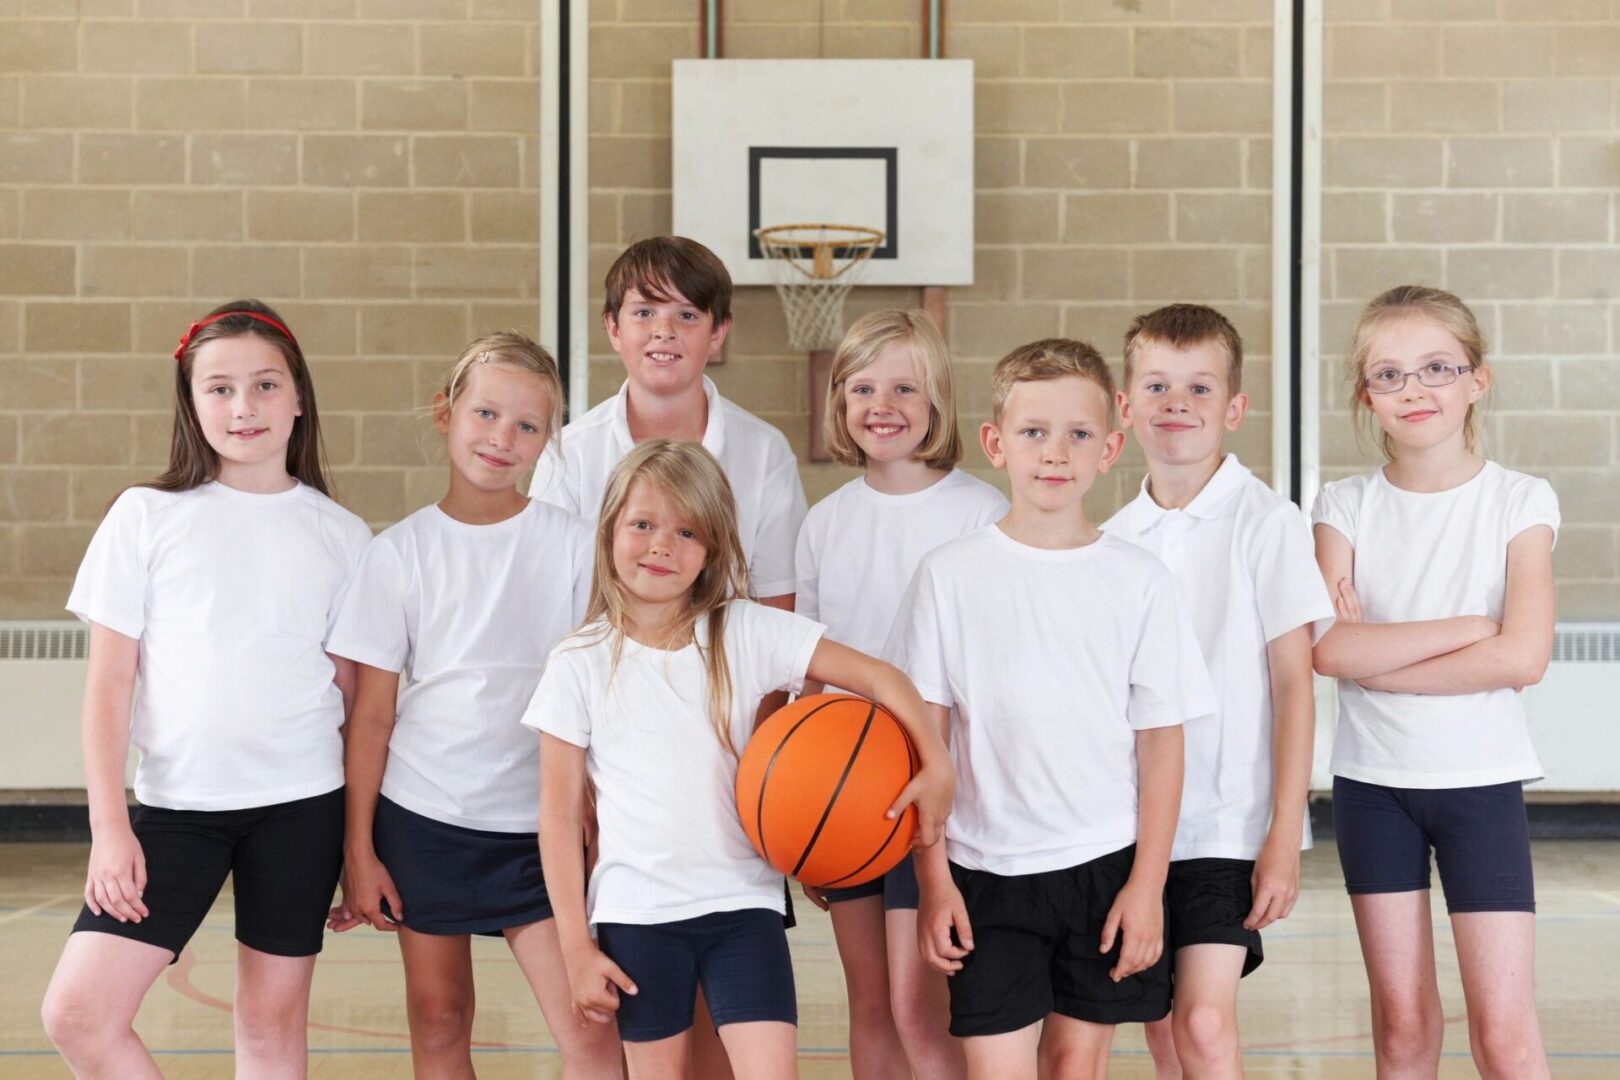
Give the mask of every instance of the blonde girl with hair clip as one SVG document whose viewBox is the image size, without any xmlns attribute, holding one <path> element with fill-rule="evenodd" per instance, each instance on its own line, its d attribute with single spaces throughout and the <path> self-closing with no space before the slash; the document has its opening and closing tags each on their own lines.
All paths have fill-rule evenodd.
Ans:
<svg viewBox="0 0 1620 1080">
<path fill-rule="evenodd" d="M 342 730 L 353 687 L 353 665 L 329 652 L 333 620 L 371 533 L 363 522 L 329 498 L 314 389 L 302 350 L 281 315 L 256 300 L 236 300 L 191 323 L 173 357 L 174 422 L 168 470 L 116 497 L 89 544 L 66 606 L 89 626 L 88 668 L 81 721 L 92 841 L 82 909 L 42 1003 L 44 1029 L 76 1076 L 159 1078 L 160 1070 L 132 1026 L 146 992 L 188 944 L 231 876 L 237 941 L 233 1018 L 238 1076 L 302 1076 L 307 1068 L 307 1015 L 312 976 L 341 863 L 343 808 Z M 136 749 L 135 808 L 126 806 L 124 768 L 130 745 Z"/>
<path fill-rule="evenodd" d="M 752 733 L 759 701 L 770 692 L 799 689 L 807 679 L 844 686 L 884 704 L 903 723 L 919 752 L 922 768 L 889 812 L 917 804 L 922 844 L 938 840 L 954 788 L 948 756 L 912 684 L 892 666 L 826 639 L 821 623 L 747 599 L 747 569 L 730 486 L 717 461 L 701 445 L 656 439 L 641 443 L 617 464 L 606 486 L 596 538 L 596 562 L 585 624 L 554 650 L 523 722 L 542 731 L 541 849 L 579 1024 L 595 1027 L 616 1020 L 633 1077 L 683 1076 L 699 984 L 735 1075 L 760 1080 L 796 1076 L 796 1000 L 785 932 L 783 877 L 754 852 L 741 828 L 733 792 L 738 755 Z M 599 854 L 586 886 L 582 812 L 588 788 L 595 791 Z"/>
<path fill-rule="evenodd" d="M 470 1076 L 474 993 L 471 934 L 505 937 L 559 1047 L 565 1076 L 600 1078 L 623 1076 L 619 1046 L 611 1029 L 574 1026 L 567 978 L 541 866 L 538 837 L 539 740 L 519 723 L 549 650 L 579 625 L 591 572 L 591 528 L 579 518 L 516 489 L 559 430 L 564 393 L 555 363 L 545 351 L 521 334 L 506 332 L 481 337 L 465 348 L 432 401 L 432 423 L 446 439 L 450 472 L 446 496 L 381 533 L 369 546 L 334 630 L 331 649 L 358 664 L 358 692 L 346 752 L 345 904 L 331 913 L 334 930 L 365 924 L 397 935 L 404 964 L 413 1067 L 417 1076 Z"/>
<path fill-rule="evenodd" d="M 865 652 L 881 653 L 906 588 L 921 558 L 943 543 L 1002 518 L 1009 504 L 997 489 L 957 468 L 962 456 L 950 359 L 944 339 L 925 311 L 888 309 L 870 313 L 852 324 L 833 359 L 826 413 L 826 442 L 838 462 L 865 470 L 812 508 L 799 533 L 796 554 L 796 611 L 827 624 L 829 634 Z M 948 1034 L 949 1010 L 945 978 L 924 962 L 916 946 L 917 883 L 910 858 L 869 885 L 837 890 L 804 889 L 808 898 L 831 914 L 848 993 L 851 1070 L 857 1079 L 898 1076 L 959 1077 L 966 1071 L 960 1047 Z"/>
<path fill-rule="evenodd" d="M 1437 990 L 1430 904 L 1430 849 L 1434 850 L 1456 944 L 1474 1061 L 1483 1077 L 1537 1078 L 1549 1076 L 1534 1000 L 1534 887 L 1522 785 L 1542 776 L 1518 691 L 1543 677 L 1555 628 L 1551 553 L 1560 521 L 1557 498 L 1545 480 L 1504 469 L 1478 452 L 1478 410 L 1493 381 L 1473 312 L 1450 292 L 1403 285 L 1374 298 L 1358 320 L 1349 361 L 1353 410 L 1375 430 L 1387 461 L 1379 470 L 1325 485 L 1314 508 L 1316 554 L 1338 618 L 1313 649 L 1316 671 L 1338 679 L 1340 715 L 1332 756 L 1336 839 L 1370 981 L 1377 1074 L 1390 1077 L 1435 1077 L 1439 1065 L 1444 1020 Z"/>
</svg>

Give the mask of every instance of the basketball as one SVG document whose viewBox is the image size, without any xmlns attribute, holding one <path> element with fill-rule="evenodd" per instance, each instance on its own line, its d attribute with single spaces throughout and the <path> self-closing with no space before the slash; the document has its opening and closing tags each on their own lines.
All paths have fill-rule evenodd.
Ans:
<svg viewBox="0 0 1620 1080">
<path fill-rule="evenodd" d="M 916 827 L 915 807 L 909 807 L 895 820 L 884 815 L 920 766 L 914 750 L 901 724 L 882 707 L 858 697 L 836 693 L 803 697 L 773 714 L 756 730 L 742 754 L 736 777 L 736 800 L 744 830 L 756 850 L 775 868 L 812 887 L 848 888 L 875 879 L 896 865 L 909 850 Z"/>
</svg>

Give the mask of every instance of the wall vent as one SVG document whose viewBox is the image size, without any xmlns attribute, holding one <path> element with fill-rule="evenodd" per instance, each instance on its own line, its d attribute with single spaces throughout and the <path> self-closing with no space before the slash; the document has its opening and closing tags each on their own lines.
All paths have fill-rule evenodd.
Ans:
<svg viewBox="0 0 1620 1080">
<path fill-rule="evenodd" d="M 85 660 L 88 650 L 88 630 L 85 624 L 75 621 L 52 621 L 30 622 L 0 622 L 0 661 L 17 660 Z"/>
<path fill-rule="evenodd" d="M 1620 663 L 1620 623 L 1567 623 L 1559 625 L 1555 633 L 1550 660 L 1555 663 Z"/>
</svg>

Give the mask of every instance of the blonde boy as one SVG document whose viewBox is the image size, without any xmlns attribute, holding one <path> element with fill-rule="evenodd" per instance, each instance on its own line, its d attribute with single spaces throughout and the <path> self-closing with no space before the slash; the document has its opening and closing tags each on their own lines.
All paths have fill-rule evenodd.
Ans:
<svg viewBox="0 0 1620 1080">
<path fill-rule="evenodd" d="M 1114 1023 L 1158 1020 L 1169 1008 L 1169 965 L 1162 955 L 1163 889 L 1181 786 L 1181 724 L 1213 710 L 1207 673 L 1169 571 L 1151 554 L 1098 530 L 1087 518 L 1081 497 L 1119 457 L 1125 435 L 1113 427 L 1113 381 L 1099 354 L 1083 342 L 1051 338 L 1016 349 L 994 368 L 994 418 L 980 429 L 984 452 L 1010 477 L 1011 509 L 999 522 L 965 534 L 925 555 L 903 602 L 886 651 L 913 679 L 952 742 L 958 792 L 943 843 L 919 853 L 919 941 L 925 960 L 950 973 L 951 1032 L 962 1039 L 972 1077 L 1019 1077 L 1104 1075 Z"/>
<path fill-rule="evenodd" d="M 1186 770 L 1180 817 L 1167 880 L 1167 946 L 1173 955 L 1175 1008 L 1171 1019 L 1149 1026 L 1149 1041 L 1162 1076 L 1241 1077 L 1236 1018 L 1237 982 L 1263 961 L 1259 930 L 1288 914 L 1297 898 L 1301 847 L 1310 843 L 1305 811 L 1314 725 L 1311 664 L 1312 622 L 1325 631 L 1333 615 L 1302 514 L 1221 448 L 1223 435 L 1240 427 L 1249 400 L 1241 391 L 1242 343 L 1229 321 L 1209 307 L 1178 303 L 1136 318 L 1125 338 L 1125 388 L 1116 403 L 1147 459 L 1148 476 L 1139 495 L 1104 526 L 1106 532 L 1144 546 L 1168 565 L 1185 597 L 1217 694 L 1218 712 L 1185 728 Z"/>
</svg>

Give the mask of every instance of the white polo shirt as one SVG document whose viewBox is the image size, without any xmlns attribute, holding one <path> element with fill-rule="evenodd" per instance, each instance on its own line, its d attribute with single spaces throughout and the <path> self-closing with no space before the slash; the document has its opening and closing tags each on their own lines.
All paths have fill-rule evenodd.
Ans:
<svg viewBox="0 0 1620 1080">
<path fill-rule="evenodd" d="M 1507 547 L 1522 531 L 1543 524 L 1556 533 L 1560 523 L 1558 498 L 1547 481 L 1486 462 L 1472 479 L 1447 491 L 1422 493 L 1395 488 L 1380 470 L 1325 485 L 1315 503 L 1313 520 L 1342 534 L 1354 548 L 1353 582 L 1366 622 L 1409 622 L 1475 614 L 1501 622 L 1505 598 Z M 1366 689 L 1351 679 L 1338 680 L 1340 714 L 1331 763 L 1335 775 L 1386 786 L 1432 789 L 1478 786 L 1539 778 L 1544 774 L 1531 740 L 1520 694 L 1509 688 L 1454 695 L 1392 693 Z"/>
<path fill-rule="evenodd" d="M 737 505 L 740 538 L 747 560 L 753 596 L 770 597 L 791 593 L 794 588 L 794 545 L 807 508 L 795 454 L 780 431 L 721 396 L 706 375 L 702 385 L 708 403 L 706 428 L 701 444 L 719 461 L 731 485 Z M 628 380 L 617 394 L 564 427 L 559 445 L 549 446 L 536 468 L 530 491 L 536 497 L 596 521 L 607 482 L 616 464 L 634 448 L 626 414 Z"/>
<path fill-rule="evenodd" d="M 520 724 L 550 650 L 577 626 L 584 613 L 593 566 L 593 531 L 582 518 L 532 499 L 523 511 L 499 523 L 475 525 L 454 520 L 436 505 L 426 506 L 373 539 L 344 603 L 328 647 L 332 653 L 402 676 L 380 793 L 405 809 L 436 821 L 483 831 L 532 834 L 537 828 L 539 794 L 538 737 Z"/>
<path fill-rule="evenodd" d="M 1330 626 L 1335 612 L 1315 560 L 1311 537 L 1303 514 L 1229 454 L 1205 486 L 1185 508 L 1166 510 L 1153 501 L 1146 480 L 1138 496 L 1103 526 L 1106 531 L 1148 549 L 1170 568 L 1184 598 L 1220 704 L 1216 714 L 1187 725 L 1185 736 L 1185 774 L 1180 819 L 1171 859 L 1222 858 L 1250 860 L 1258 857 L 1271 823 L 1273 780 L 1273 714 L 1267 644 L 1302 625 L 1313 624 L 1313 641 Z M 1307 848 L 1311 840 L 1307 817 L 1300 842 Z"/>
<path fill-rule="evenodd" d="M 1023 545 L 992 524 L 951 541 L 925 556 L 900 608 L 885 654 L 913 680 L 925 700 L 951 708 L 950 752 L 956 769 L 956 797 L 946 828 L 947 856 L 959 865 L 1007 876 L 1071 868 L 1130 845 L 1137 839 L 1136 731 L 1182 723 L 1214 712 L 1215 703 L 1203 659 L 1174 581 L 1165 566 L 1143 549 L 1106 533 L 1085 547 L 1052 551 Z"/>
</svg>

